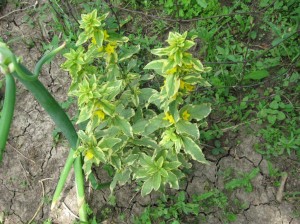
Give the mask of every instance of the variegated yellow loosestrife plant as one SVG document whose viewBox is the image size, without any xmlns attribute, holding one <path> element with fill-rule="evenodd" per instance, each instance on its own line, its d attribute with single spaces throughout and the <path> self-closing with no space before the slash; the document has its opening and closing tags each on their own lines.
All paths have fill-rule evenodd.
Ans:
<svg viewBox="0 0 300 224">
<path fill-rule="evenodd" d="M 181 169 L 192 167 L 188 160 L 192 159 L 202 163 L 207 163 L 199 144 L 199 125 L 201 120 L 208 116 L 211 110 L 210 104 L 196 104 L 189 101 L 189 96 L 195 93 L 197 85 L 210 85 L 202 78 L 201 74 L 211 69 L 205 66 L 188 51 L 195 44 L 193 39 L 187 40 L 187 33 L 181 34 L 171 32 L 167 40 L 168 46 L 164 48 L 155 49 L 151 52 L 161 58 L 146 65 L 147 74 L 138 73 L 137 63 L 138 59 L 135 55 L 139 50 L 140 46 L 130 46 L 128 39 L 106 28 L 105 22 L 106 14 L 99 17 L 96 10 L 90 13 L 82 15 L 80 26 L 83 30 L 77 41 L 77 48 L 64 55 L 66 59 L 62 66 L 72 76 L 72 82 L 69 92 L 71 96 L 77 97 L 80 112 L 77 123 L 83 123 L 85 128 L 78 132 L 80 143 L 76 151 L 75 156 L 83 155 L 84 159 L 83 167 L 86 177 L 91 177 L 93 165 L 108 165 L 114 168 L 114 175 L 110 187 L 112 193 L 117 184 L 122 185 L 134 179 L 142 184 L 141 191 L 142 196 L 149 194 L 153 190 L 163 189 L 167 183 L 171 188 L 179 189 L 179 181 L 184 175 Z M 164 78 L 161 87 L 157 89 L 151 88 L 149 84 L 154 75 L 152 71 Z"/>
</svg>

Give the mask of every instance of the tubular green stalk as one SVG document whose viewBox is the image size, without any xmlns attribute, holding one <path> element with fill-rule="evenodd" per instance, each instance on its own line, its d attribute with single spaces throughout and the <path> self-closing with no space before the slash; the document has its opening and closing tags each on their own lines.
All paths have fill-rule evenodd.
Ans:
<svg viewBox="0 0 300 224">
<path fill-rule="evenodd" d="M 37 63 L 34 70 L 33 74 L 37 76 L 38 76 L 42 67 L 42 65 L 43 65 L 49 61 L 58 53 L 65 47 L 66 43 L 64 42 L 62 45 L 52 51 L 47 54 L 44 55 Z"/>
<path fill-rule="evenodd" d="M 16 89 L 14 77 L 10 74 L 5 74 L 6 83 L 5 98 L 1 115 L 0 124 L 0 161 L 1 163 L 3 157 L 3 153 L 5 149 L 6 143 L 9 133 L 14 111 L 15 101 Z"/>
<path fill-rule="evenodd" d="M 71 149 L 64 168 L 57 185 L 57 188 L 55 194 L 55 201 L 54 198 L 52 208 L 59 198 L 66 180 L 69 173 L 74 160 L 74 150 L 77 146 L 77 142 L 78 138 L 75 128 L 66 114 L 57 102 L 39 80 L 31 81 L 25 80 L 23 79 L 15 73 L 16 78 L 18 78 L 23 85 L 30 91 L 41 105 L 51 117 L 55 123 L 57 127 L 61 130 L 71 145 Z M 81 221 L 87 221 L 87 215 L 86 211 L 84 207 L 81 206 L 85 204 L 84 189 L 84 178 L 82 168 L 82 163 L 81 158 L 79 155 L 75 160 L 74 165 L 75 175 L 76 181 L 77 193 L 79 197 L 78 200 L 80 209 L 79 213 Z"/>
<path fill-rule="evenodd" d="M 88 221 L 87 216 L 86 203 L 85 199 L 84 184 L 84 175 L 80 175 L 75 175 L 75 178 L 77 189 L 77 200 L 79 208 L 79 216 L 81 221 L 85 221 L 86 222 Z M 82 163 L 81 156 L 77 156 L 74 163 L 74 170 L 75 174 L 77 173 L 81 173 L 82 174 Z"/>
<path fill-rule="evenodd" d="M 41 69 L 43 65 L 49 61 L 58 53 L 65 47 L 66 43 L 64 42 L 62 45 L 48 53 L 43 56 L 37 63 L 34 70 L 34 73 L 29 72 L 25 67 L 20 64 L 15 56 L 8 48 L 3 46 L 3 44 L 0 48 L 0 52 L 4 55 L 13 63 L 14 67 L 15 70 L 20 77 L 25 80 L 29 81 L 33 81 L 37 80 L 38 77 Z"/>
<path fill-rule="evenodd" d="M 87 215 L 85 206 L 86 202 L 85 203 L 84 183 L 84 179 L 83 175 L 75 175 L 82 172 L 82 165 L 81 158 L 79 155 L 75 160 L 74 164 L 75 176 L 76 185 L 77 189 L 77 198 L 79 209 L 79 216 L 81 221 L 87 221 Z M 59 199 L 64 186 L 68 175 L 71 168 L 73 164 L 74 158 L 74 152 L 75 152 L 72 148 L 71 151 L 70 151 L 66 162 L 64 168 L 62 172 L 54 194 L 51 206 L 51 209 L 53 209 L 58 201 Z"/>
<path fill-rule="evenodd" d="M 84 183 L 84 177 L 82 167 L 82 161 L 81 156 L 77 156 L 74 163 L 74 157 L 75 149 L 77 146 L 78 137 L 74 127 L 67 115 L 58 103 L 38 79 L 38 76 L 41 69 L 42 65 L 48 61 L 65 46 L 65 44 L 42 57 L 35 67 L 34 74 L 30 72 L 27 68 L 17 61 L 15 56 L 4 43 L 0 43 L 0 53 L 2 65 L 6 72 L 16 71 L 12 73 L 32 94 L 50 116 L 58 129 L 60 129 L 71 145 L 71 149 L 63 170 L 57 185 L 53 207 L 59 198 L 65 184 L 68 175 L 73 163 L 74 166 L 78 200 L 80 221 L 87 222 L 87 213 L 85 204 Z M 8 65 L 13 65 L 11 70 L 4 67 Z M 12 79 L 14 78 L 10 75 Z M 2 125 L 2 118 L 1 123 Z"/>
<path fill-rule="evenodd" d="M 74 161 L 74 153 L 75 153 L 72 147 L 69 153 L 68 157 L 66 161 L 63 169 L 61 173 L 60 178 L 57 184 L 53 197 L 51 207 L 52 210 L 56 205 L 60 198 L 60 196 L 62 192 L 67 178 Z"/>
</svg>

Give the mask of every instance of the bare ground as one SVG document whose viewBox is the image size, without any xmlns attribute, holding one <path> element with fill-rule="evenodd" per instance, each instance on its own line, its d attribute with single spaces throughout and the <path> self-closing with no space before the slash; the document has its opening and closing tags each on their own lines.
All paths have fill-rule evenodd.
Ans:
<svg viewBox="0 0 300 224">
<path fill-rule="evenodd" d="M 50 217 L 54 223 L 73 223 L 76 218 L 77 205 L 73 174 L 70 176 L 59 207 L 50 212 L 50 202 L 61 170 L 69 150 L 67 143 L 63 140 L 57 145 L 54 144 L 52 134 L 55 125 L 30 94 L 18 83 L 17 101 L 13 124 L 11 130 L 10 135 L 3 162 L 0 166 L 0 222 L 7 224 L 36 222 L 41 223 Z M 242 130 L 237 137 L 241 144 L 227 149 L 227 154 L 218 158 L 208 155 L 211 165 L 194 164 L 193 172 L 181 187 L 190 195 L 204 193 L 207 188 L 216 188 L 225 192 L 230 200 L 238 199 L 243 206 L 238 206 L 234 203 L 230 204 L 232 210 L 237 211 L 237 220 L 233 223 L 266 224 L 295 224 L 300 223 L 300 218 L 295 215 L 300 212 L 299 206 L 284 200 L 280 203 L 276 201 L 277 189 L 270 180 L 266 160 L 254 151 L 253 145 L 260 140 Z M 25 10 L 13 13 L 0 20 L 0 36 L 5 42 L 17 37 L 16 41 L 12 41 L 10 45 L 17 55 L 22 56 L 25 64 L 31 69 L 42 53 L 40 44 L 44 37 L 39 27 L 31 27 L 23 20 L 29 11 Z M 123 213 L 127 216 L 124 222 L 119 221 L 114 217 L 109 218 L 106 223 L 131 223 L 131 216 L 139 214 L 145 206 L 154 203 L 159 194 L 153 194 L 143 198 L 135 190 L 135 186 L 127 185 L 119 188 L 116 192 L 117 206 L 111 209 L 117 215 Z M 70 80 L 67 74 L 58 69 L 63 58 L 57 58 L 51 64 L 44 67 L 40 80 L 45 84 L 59 101 L 65 101 Z M 224 189 L 225 177 L 224 173 L 232 169 L 234 174 L 243 173 L 248 173 L 256 167 L 260 167 L 260 173 L 252 180 L 253 191 L 248 193 L 241 189 L 229 192 Z M 87 196 L 91 207 L 96 214 L 100 215 L 100 211 L 109 207 L 108 202 L 109 190 L 95 191 L 87 186 Z M 206 223 L 216 224 L 225 222 L 219 210 L 201 214 L 207 219 Z M 290 175 L 287 181 L 286 187 L 294 191 L 300 191 L 299 177 Z M 2 12 L 1 17 L 15 9 L 9 4 Z M 295 169 L 299 171 L 299 164 L 291 161 Z M 287 158 L 283 163 L 282 168 L 289 161 Z M 28 3 L 34 4 L 35 0 Z M 33 15 L 32 20 L 37 20 Z"/>
</svg>

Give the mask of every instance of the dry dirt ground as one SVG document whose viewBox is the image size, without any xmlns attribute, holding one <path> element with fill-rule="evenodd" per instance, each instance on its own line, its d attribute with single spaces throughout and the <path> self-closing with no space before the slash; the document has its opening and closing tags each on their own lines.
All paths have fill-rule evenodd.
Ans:
<svg viewBox="0 0 300 224">
<path fill-rule="evenodd" d="M 62 223 L 66 224 L 75 222 L 77 209 L 73 174 L 70 176 L 62 200 L 58 207 L 50 212 L 50 201 L 69 149 L 64 139 L 55 145 L 53 141 L 52 133 L 54 129 L 54 124 L 27 90 L 18 83 L 17 100 L 13 123 L 3 162 L 0 166 L 0 223 L 10 224 L 23 223 L 42 223 L 49 218 L 55 223 Z M 277 189 L 269 179 L 269 171 L 267 165 L 267 161 L 254 151 L 253 145 L 260 140 L 244 131 L 240 131 L 237 136 L 240 142 L 238 146 L 228 147 L 227 154 L 218 158 L 207 156 L 211 163 L 210 167 L 199 164 L 194 164 L 194 169 L 187 181 L 182 187 L 189 195 L 202 193 L 210 186 L 224 191 L 225 172 L 232 169 L 234 173 L 248 173 L 256 167 L 260 167 L 260 172 L 252 181 L 254 191 L 247 193 L 243 188 L 227 193 L 230 200 L 238 199 L 244 206 L 236 209 L 232 203 L 232 210 L 237 210 L 236 224 L 246 223 L 251 224 L 300 224 L 299 214 L 300 207 L 284 200 L 280 203 L 276 201 Z M 25 63 L 29 68 L 33 67 L 35 62 L 42 56 L 41 42 L 44 38 L 41 29 L 37 26 L 31 27 L 24 21 L 24 17 L 28 15 L 28 9 L 8 14 L 17 8 L 12 4 L 8 4 L 2 11 L 0 15 L 0 36 L 6 42 L 16 38 L 9 44 L 16 54 L 23 57 Z M 124 223 L 132 223 L 129 218 L 134 214 L 139 214 L 144 206 L 154 203 L 159 195 L 155 194 L 142 198 L 135 190 L 134 186 L 124 186 L 116 191 L 117 206 L 113 209 L 116 214 L 124 213 L 126 217 Z M 40 80 L 44 83 L 59 101 L 66 101 L 66 94 L 70 80 L 67 74 L 60 70 L 59 66 L 63 59 L 58 57 L 51 64 L 44 67 Z M 109 190 L 93 191 L 87 187 L 87 197 L 96 215 L 102 209 L 107 207 Z M 206 217 L 206 223 L 216 224 L 224 222 L 219 211 L 215 210 L 202 215 Z M 288 178 L 286 187 L 294 191 L 300 191 L 299 179 Z M 299 171 L 299 164 L 291 160 L 285 160 L 285 163 L 293 164 Z M 35 1 L 29 0 L 22 8 L 34 5 Z M 110 219 L 105 223 L 117 223 Z M 37 17 L 33 15 L 32 20 L 36 21 Z M 35 7 L 41 7 L 41 3 Z"/>
</svg>

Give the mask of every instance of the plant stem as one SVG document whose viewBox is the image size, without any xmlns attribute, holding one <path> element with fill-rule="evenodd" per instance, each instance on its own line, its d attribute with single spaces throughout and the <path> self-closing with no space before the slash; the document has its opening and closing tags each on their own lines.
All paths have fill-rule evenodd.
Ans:
<svg viewBox="0 0 300 224">
<path fill-rule="evenodd" d="M 14 75 L 33 95 L 50 116 L 57 126 L 62 132 L 71 145 L 71 149 L 63 170 L 57 185 L 57 188 L 55 192 L 56 197 L 54 201 L 53 199 L 54 206 L 58 199 L 62 191 L 64 185 L 73 163 L 74 159 L 74 150 L 77 146 L 77 142 L 78 138 L 76 131 L 72 123 L 64 111 L 53 97 L 39 80 L 26 80 L 22 78 L 15 72 Z M 74 166 L 78 199 L 79 207 L 79 213 L 80 221 L 87 222 L 87 213 L 85 208 L 84 181 L 84 177 L 82 169 L 82 165 L 81 156 L 78 156 L 75 160 Z M 24 69 L 23 71 L 29 72 L 25 67 L 21 65 Z M 31 76 L 34 74 L 26 74 Z"/>
<path fill-rule="evenodd" d="M 5 74 L 6 84 L 5 97 L 4 101 L 3 108 L 0 121 L 0 161 L 1 163 L 3 157 L 3 153 L 5 149 L 6 144 L 12 120 L 14 111 L 15 101 L 16 89 L 14 77 L 10 74 Z"/>
<path fill-rule="evenodd" d="M 47 54 L 44 55 L 37 63 L 34 70 L 33 75 L 34 73 L 37 77 L 38 76 L 41 70 L 43 65 L 48 62 L 59 52 L 65 47 L 66 43 L 64 42 L 62 45 L 52 51 Z"/>
<path fill-rule="evenodd" d="M 79 208 L 79 216 L 81 221 L 85 221 L 86 222 L 88 221 L 87 216 L 86 203 L 85 199 L 84 184 L 84 175 L 75 175 L 75 179 L 77 190 L 77 200 Z M 74 163 L 74 170 L 75 174 L 78 173 L 83 173 L 82 170 L 82 160 L 81 156 L 77 156 Z"/>
</svg>

